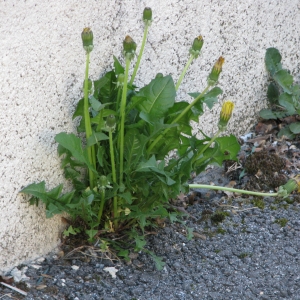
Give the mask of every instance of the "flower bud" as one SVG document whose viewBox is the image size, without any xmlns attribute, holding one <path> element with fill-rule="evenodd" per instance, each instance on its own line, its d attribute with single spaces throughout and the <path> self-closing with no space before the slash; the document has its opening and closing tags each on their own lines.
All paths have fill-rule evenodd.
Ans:
<svg viewBox="0 0 300 300">
<path fill-rule="evenodd" d="M 116 123 L 116 119 L 114 115 L 109 115 L 106 119 L 106 125 L 110 130 L 115 128 Z"/>
<path fill-rule="evenodd" d="M 133 39 L 128 35 L 127 35 L 124 40 L 123 43 L 123 50 L 124 56 L 130 59 L 130 60 L 134 57 L 136 48 L 137 46 Z"/>
<path fill-rule="evenodd" d="M 219 76 L 222 70 L 222 67 L 224 63 L 225 59 L 221 56 L 217 61 L 214 66 L 210 74 L 209 73 L 208 81 L 209 85 L 213 86 L 214 85 L 217 83 Z"/>
<path fill-rule="evenodd" d="M 102 175 L 99 177 L 98 186 L 100 190 L 104 190 L 105 188 L 109 186 L 109 182 L 106 176 Z"/>
<path fill-rule="evenodd" d="M 234 106 L 233 102 L 229 101 L 227 101 L 222 105 L 221 114 L 220 112 L 220 117 L 218 125 L 219 130 L 225 130 L 230 119 L 232 115 L 232 113 Z"/>
<path fill-rule="evenodd" d="M 85 27 L 87 28 L 84 28 L 81 35 L 83 43 L 83 48 L 87 51 L 85 52 L 90 53 L 93 49 L 93 33 L 89 27 Z"/>
<path fill-rule="evenodd" d="M 146 7 L 143 12 L 143 20 L 145 24 L 148 23 L 146 24 L 151 25 L 152 19 L 152 9 L 148 7 Z"/>
<path fill-rule="evenodd" d="M 199 55 L 203 45 L 204 41 L 202 36 L 201 35 L 195 38 L 192 46 L 189 51 L 192 56 L 193 54 L 196 59 Z"/>
</svg>

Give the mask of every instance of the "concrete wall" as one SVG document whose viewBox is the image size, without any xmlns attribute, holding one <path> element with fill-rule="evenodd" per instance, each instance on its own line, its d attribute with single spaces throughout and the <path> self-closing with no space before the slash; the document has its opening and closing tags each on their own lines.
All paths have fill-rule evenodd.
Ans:
<svg viewBox="0 0 300 300">
<path fill-rule="evenodd" d="M 224 91 L 223 99 L 231 99 L 236 103 L 235 116 L 229 129 L 236 134 L 246 132 L 258 117 L 258 111 L 266 105 L 265 92 L 267 77 L 264 66 L 265 48 L 272 46 L 277 47 L 282 53 L 285 66 L 299 75 L 299 43 L 300 5 L 298 0 L 201 0 L 155 0 L 143 1 L 115 0 L 65 1 L 51 0 L 0 0 L 0 24 L 1 32 L 0 53 L 1 61 L 0 84 L 1 88 L 0 133 L 0 271 L 5 271 L 17 264 L 45 254 L 57 245 L 62 227 L 60 216 L 47 221 L 42 207 L 29 207 L 25 198 L 18 194 L 21 188 L 35 181 L 45 180 L 50 188 L 62 182 L 63 178 L 56 152 L 54 137 L 58 132 L 74 130 L 71 118 L 74 107 L 81 94 L 85 57 L 80 36 L 82 29 L 89 25 L 94 33 L 94 50 L 91 55 L 91 75 L 94 79 L 112 66 L 112 54 L 121 57 L 122 39 L 129 33 L 139 45 L 143 32 L 141 14 L 145 6 L 150 6 L 153 10 L 154 21 L 149 33 L 148 43 L 137 82 L 149 82 L 157 72 L 170 73 L 177 79 L 188 57 L 187 53 L 193 39 L 201 33 L 205 41 L 201 57 L 192 65 L 178 93 L 178 99 L 188 99 L 186 92 L 201 91 L 205 84 L 207 75 L 213 64 L 221 54 L 226 60 L 219 85 Z M 195 132 L 199 126 L 209 133 L 213 131 L 220 106 L 216 106 L 215 110 L 201 119 L 200 123 L 195 125 Z"/>
</svg>

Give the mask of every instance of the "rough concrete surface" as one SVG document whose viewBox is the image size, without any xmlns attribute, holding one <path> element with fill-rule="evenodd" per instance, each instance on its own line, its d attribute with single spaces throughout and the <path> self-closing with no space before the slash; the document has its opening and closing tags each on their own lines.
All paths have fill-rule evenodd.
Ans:
<svg viewBox="0 0 300 300">
<path fill-rule="evenodd" d="M 190 100 L 186 92 L 197 92 L 204 88 L 208 73 L 218 57 L 222 54 L 226 59 L 219 85 L 225 92 L 219 100 L 232 99 L 236 105 L 234 116 L 228 131 L 238 134 L 247 131 L 257 117 L 260 109 L 266 106 L 265 94 L 268 77 L 264 65 L 264 55 L 267 47 L 277 47 L 283 56 L 283 65 L 299 77 L 300 59 L 299 55 L 300 5 L 297 0 L 284 1 L 236 0 L 229 1 L 211 0 L 119 1 L 90 1 L 0 0 L 0 17 L 1 39 L 0 45 L 1 69 L 0 75 L 1 89 L 0 135 L 2 140 L 0 146 L 0 271 L 4 271 L 22 262 L 33 259 L 50 251 L 57 244 L 62 227 L 59 216 L 47 221 L 42 207 L 29 207 L 25 198 L 18 194 L 21 188 L 35 181 L 45 180 L 49 189 L 63 181 L 53 136 L 62 131 L 72 132 L 74 128 L 71 118 L 75 105 L 81 95 L 85 58 L 80 35 L 83 28 L 90 25 L 94 33 L 94 49 L 91 55 L 90 69 L 92 79 L 96 78 L 112 66 L 112 54 L 121 58 L 122 40 L 129 33 L 139 45 L 143 34 L 141 14 L 146 5 L 153 9 L 153 23 L 150 29 L 147 46 L 136 83 L 148 82 L 159 72 L 173 75 L 176 81 L 188 57 L 188 50 L 193 39 L 201 33 L 205 41 L 201 56 L 192 65 L 178 92 L 178 99 Z M 213 133 L 221 105 L 217 105 L 213 111 L 203 117 L 195 127 L 195 133 L 200 127 L 208 134 Z"/>
</svg>

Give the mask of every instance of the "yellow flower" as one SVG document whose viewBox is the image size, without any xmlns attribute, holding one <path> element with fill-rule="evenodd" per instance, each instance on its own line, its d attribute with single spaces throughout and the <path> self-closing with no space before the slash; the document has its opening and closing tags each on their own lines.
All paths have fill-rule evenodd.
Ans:
<svg viewBox="0 0 300 300">
<path fill-rule="evenodd" d="M 221 130 L 225 130 L 227 126 L 228 122 L 230 119 L 231 118 L 234 106 L 234 103 L 230 101 L 227 101 L 223 103 L 220 115 L 220 119 L 218 125 L 219 129 Z"/>
</svg>

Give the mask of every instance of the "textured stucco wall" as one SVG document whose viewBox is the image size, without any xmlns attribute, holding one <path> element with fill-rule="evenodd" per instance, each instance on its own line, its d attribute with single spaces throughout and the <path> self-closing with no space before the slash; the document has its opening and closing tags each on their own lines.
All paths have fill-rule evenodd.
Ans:
<svg viewBox="0 0 300 300">
<path fill-rule="evenodd" d="M 190 100 L 185 93 L 199 91 L 204 87 L 207 75 L 216 59 L 222 54 L 226 60 L 219 86 L 225 91 L 221 99 L 231 99 L 236 102 L 235 117 L 229 129 L 236 133 L 244 133 L 253 124 L 259 110 L 265 106 L 265 92 L 267 76 L 263 61 L 266 47 L 275 46 L 282 52 L 285 67 L 298 74 L 300 65 L 299 48 L 300 5 L 298 0 L 281 1 L 277 0 L 183 0 L 116 1 L 26 0 L 0 0 L 0 27 L 1 32 L 0 53 L 1 61 L 0 84 L 1 88 L 0 133 L 0 271 L 4 271 L 17 264 L 44 254 L 54 248 L 58 241 L 62 225 L 59 217 L 47 221 L 42 207 L 29 207 L 24 198 L 17 193 L 24 186 L 35 181 L 45 180 L 50 188 L 62 182 L 63 178 L 56 152 L 54 137 L 58 132 L 74 130 L 71 117 L 76 101 L 80 98 L 84 69 L 84 52 L 81 45 L 80 33 L 84 27 L 89 26 L 93 29 L 95 47 L 91 57 L 90 73 L 94 79 L 111 67 L 113 54 L 121 58 L 122 39 L 129 33 L 139 45 L 144 31 L 140 16 L 144 7 L 149 5 L 153 10 L 154 21 L 148 36 L 148 43 L 137 82 L 149 82 L 157 72 L 170 73 L 177 79 L 188 57 L 187 53 L 193 39 L 200 34 L 204 37 L 205 42 L 201 56 L 191 67 L 178 94 L 178 98 Z M 221 107 L 217 105 L 213 112 L 202 118 L 200 123 L 195 125 L 195 131 L 199 127 L 209 134 L 214 130 L 214 118 Z"/>
</svg>

